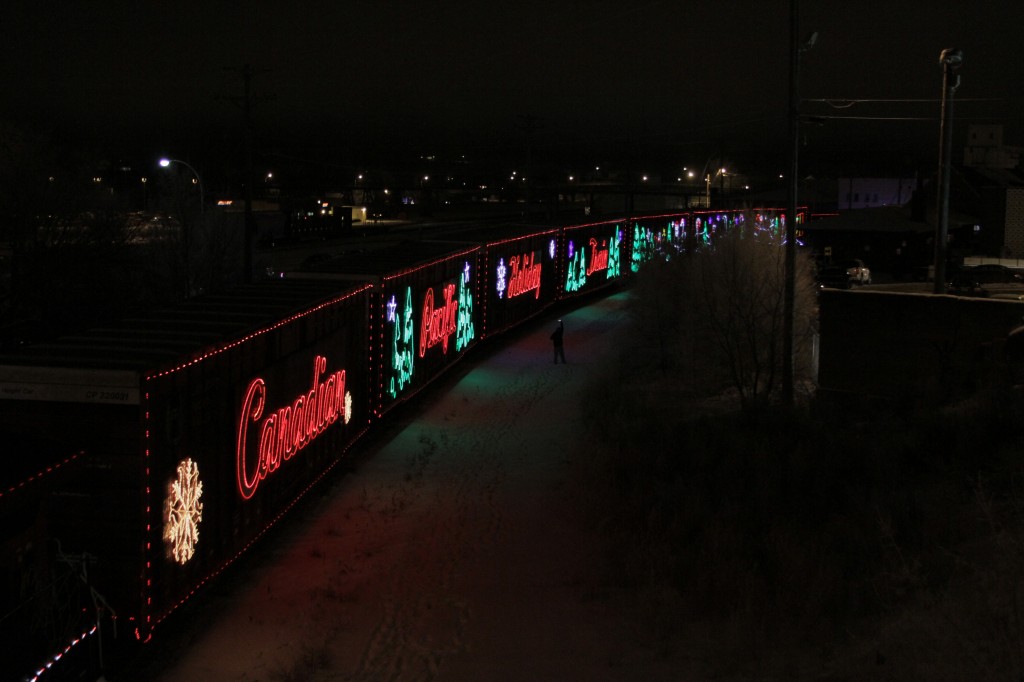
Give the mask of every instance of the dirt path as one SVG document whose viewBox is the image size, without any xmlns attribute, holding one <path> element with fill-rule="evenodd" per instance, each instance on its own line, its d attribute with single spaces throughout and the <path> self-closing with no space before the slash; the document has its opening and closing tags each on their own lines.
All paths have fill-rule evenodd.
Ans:
<svg viewBox="0 0 1024 682">
<path fill-rule="evenodd" d="M 162 680 L 346 680 L 399 682 L 425 680 L 674 680 L 690 678 L 675 661 L 649 642 L 634 605 L 601 589 L 599 544 L 580 522 L 565 447 L 580 431 L 575 398 L 588 375 L 608 352 L 614 330 L 622 323 L 624 298 L 618 294 L 565 315 L 567 365 L 553 365 L 546 321 L 477 360 L 444 390 L 432 390 L 418 406 L 417 415 L 368 453 L 317 502 L 301 509 L 302 518 L 229 592 L 206 610 L 209 620 L 154 678 Z"/>
</svg>

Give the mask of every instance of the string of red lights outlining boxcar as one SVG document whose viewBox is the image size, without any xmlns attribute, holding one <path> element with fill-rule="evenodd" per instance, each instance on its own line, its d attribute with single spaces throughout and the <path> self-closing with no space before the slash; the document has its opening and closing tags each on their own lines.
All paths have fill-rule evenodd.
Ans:
<svg viewBox="0 0 1024 682">
<path fill-rule="evenodd" d="M 307 269 L 151 313 L 0 357 L 0 432 L 30 439 L 44 434 L 65 444 L 62 452 L 29 447 L 29 462 L 39 471 L 74 460 L 75 476 L 60 476 L 30 513 L 41 515 L 66 550 L 95 556 L 90 585 L 103 600 L 106 618 L 128 624 L 138 641 L 149 641 L 155 628 L 251 547 L 306 494 L 375 423 L 437 379 L 483 339 L 498 336 L 544 313 L 551 305 L 624 282 L 650 258 L 665 257 L 710 241 L 715 233 L 749 217 L 777 230 L 779 210 L 754 212 L 678 212 L 558 226 L 463 229 L 443 238 L 398 241 L 374 252 L 343 255 Z M 51 642 L 51 651 L 60 652 L 85 631 L 105 626 L 103 616 L 91 623 L 75 623 L 65 640 Z M 11 504 L 10 495 L 0 493 L 0 514 Z M 40 663 L 26 662 L 26 676 Z"/>
</svg>

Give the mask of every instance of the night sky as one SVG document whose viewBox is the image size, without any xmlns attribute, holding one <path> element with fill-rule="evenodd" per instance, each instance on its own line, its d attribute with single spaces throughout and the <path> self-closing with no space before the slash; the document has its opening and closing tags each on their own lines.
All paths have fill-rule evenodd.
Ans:
<svg viewBox="0 0 1024 682">
<path fill-rule="evenodd" d="M 254 119 L 261 148 L 300 157 L 318 154 L 357 159 L 399 154 L 443 154 L 476 158 L 522 155 L 527 139 L 534 158 L 567 164 L 602 160 L 638 165 L 650 158 L 671 165 L 702 164 L 715 153 L 763 166 L 786 166 L 789 0 L 645 1 L 492 0 L 474 3 L 444 0 L 303 2 L 61 2 L 5 2 L 1 39 L 2 118 L 105 142 L 185 156 L 238 134 L 243 64 L 254 68 Z M 1024 4 L 1013 0 L 835 1 L 801 2 L 801 35 L 818 32 L 817 44 L 802 57 L 801 91 L 804 98 L 932 100 L 923 102 L 866 102 L 844 107 L 805 101 L 803 111 L 808 115 L 881 118 L 827 118 L 805 128 L 804 168 L 862 157 L 932 168 L 937 151 L 942 48 L 960 47 L 965 55 L 957 101 L 958 136 L 967 121 L 1004 123 L 1008 143 L 1024 146 L 1024 57 L 1019 50 Z"/>
</svg>

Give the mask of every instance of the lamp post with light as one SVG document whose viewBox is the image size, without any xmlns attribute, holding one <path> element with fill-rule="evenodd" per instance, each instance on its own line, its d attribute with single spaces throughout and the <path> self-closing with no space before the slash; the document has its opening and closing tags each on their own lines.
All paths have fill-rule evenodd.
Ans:
<svg viewBox="0 0 1024 682">
<path fill-rule="evenodd" d="M 166 157 L 159 160 L 160 167 L 167 168 L 172 164 L 178 164 L 187 168 L 193 175 L 198 186 L 200 198 L 200 215 L 202 216 L 204 212 L 204 190 L 201 177 L 197 170 L 191 165 L 183 160 L 167 158 Z"/>
<path fill-rule="evenodd" d="M 191 245 L 189 221 L 183 219 L 181 229 L 183 261 L 185 273 L 185 296 L 189 298 L 192 294 L 191 257 Z M 194 183 L 199 187 L 199 218 L 201 225 L 204 221 L 204 211 L 205 195 L 201 177 L 197 170 L 190 164 L 180 159 L 173 159 L 164 157 L 159 160 L 159 167 L 168 168 L 173 164 L 181 165 L 188 169 L 194 177 Z"/>
<path fill-rule="evenodd" d="M 962 51 L 958 49 L 945 49 L 941 52 L 939 61 L 943 68 L 943 87 L 940 124 L 939 170 L 941 181 L 938 196 L 934 258 L 933 292 L 937 294 L 945 293 L 946 267 L 946 244 L 948 232 L 949 194 L 951 167 L 953 96 L 960 83 L 960 76 L 954 73 L 961 65 L 963 61 Z"/>
</svg>

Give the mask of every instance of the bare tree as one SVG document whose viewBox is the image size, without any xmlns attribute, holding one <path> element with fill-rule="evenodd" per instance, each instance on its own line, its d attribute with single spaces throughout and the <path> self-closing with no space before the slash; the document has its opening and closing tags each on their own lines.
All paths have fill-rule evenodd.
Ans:
<svg viewBox="0 0 1024 682">
<path fill-rule="evenodd" d="M 675 392 L 699 398 L 733 391 L 745 410 L 769 404 L 781 389 L 784 342 L 785 251 L 783 237 L 748 215 L 745 220 L 716 236 L 709 245 L 668 260 L 651 262 L 638 276 L 632 310 L 637 363 L 649 362 L 651 369 L 672 383 Z M 809 378 L 812 369 L 810 353 L 814 330 L 814 293 L 811 266 L 808 258 L 798 258 L 796 274 L 794 360 L 798 380 Z"/>
</svg>

